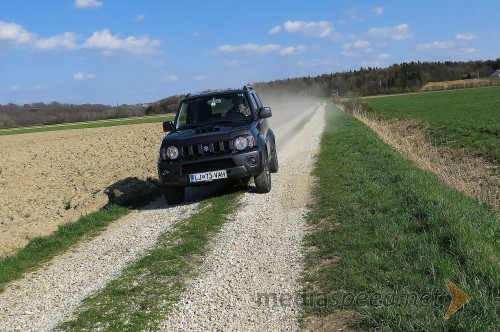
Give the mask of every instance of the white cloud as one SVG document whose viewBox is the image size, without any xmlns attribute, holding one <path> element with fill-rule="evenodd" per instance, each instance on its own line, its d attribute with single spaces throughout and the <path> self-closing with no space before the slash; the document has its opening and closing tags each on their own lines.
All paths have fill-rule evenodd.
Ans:
<svg viewBox="0 0 500 332">
<path fill-rule="evenodd" d="M 439 42 L 437 41 L 432 43 L 422 44 L 418 45 L 417 48 L 418 51 L 436 49 L 445 49 L 450 48 L 454 46 L 454 42 L 450 41 L 444 42 Z"/>
<path fill-rule="evenodd" d="M 18 85 L 14 85 L 12 86 L 11 86 L 10 90 L 13 91 L 18 91 L 22 88 Z"/>
<path fill-rule="evenodd" d="M 351 43 L 344 43 L 343 48 L 344 49 L 358 48 L 362 48 L 366 47 L 370 45 L 370 42 L 368 41 L 363 40 L 359 40 Z"/>
<path fill-rule="evenodd" d="M 35 34 L 28 31 L 22 26 L 18 24 L 0 21 L 0 40 L 5 40 L 15 44 L 38 49 L 43 50 L 66 49 L 77 49 L 76 41 L 79 37 L 75 34 L 70 32 L 66 32 L 60 35 L 47 38 L 40 38 Z"/>
<path fill-rule="evenodd" d="M 76 33 L 70 32 L 65 32 L 62 34 L 46 38 L 40 38 L 35 34 L 28 31 L 22 26 L 18 24 L 0 21 L 0 42 L 7 41 L 7 46 L 29 48 L 45 51 L 58 50 L 65 50 L 88 49 L 100 50 L 107 55 L 111 55 L 119 51 L 123 51 L 135 55 L 154 54 L 163 42 L 159 40 L 152 39 L 147 36 L 143 36 L 139 37 L 131 36 L 124 38 L 111 34 L 108 29 L 94 32 L 92 36 L 86 39 L 83 44 L 76 44 L 79 37 Z"/>
<path fill-rule="evenodd" d="M 79 37 L 74 33 L 70 32 L 66 32 L 60 35 L 48 38 L 40 38 L 35 34 L 28 31 L 22 26 L 18 24 L 0 21 L 0 40 L 6 40 L 18 45 L 21 45 L 25 47 L 30 47 L 42 50 L 67 49 L 73 49 L 77 48 L 76 41 Z"/>
<path fill-rule="evenodd" d="M 301 54 L 305 52 L 307 48 L 303 45 L 283 47 L 283 46 L 276 44 L 268 44 L 264 45 L 252 44 L 244 44 L 242 45 L 224 45 L 219 47 L 214 51 L 210 52 L 210 54 L 226 53 L 248 55 L 265 55 L 275 53 L 277 53 L 283 56 L 289 56 Z"/>
<path fill-rule="evenodd" d="M 326 21 L 313 22 L 299 21 L 292 21 L 288 20 L 282 25 L 275 26 L 268 32 L 271 34 L 275 34 L 283 32 L 294 33 L 298 33 L 303 35 L 307 37 L 311 37 L 324 38 L 332 36 L 334 31 L 333 26 L 330 22 Z"/>
<path fill-rule="evenodd" d="M 334 61 L 330 59 L 314 59 L 312 63 L 312 66 L 329 66 L 334 65 Z"/>
<path fill-rule="evenodd" d="M 474 33 L 470 32 L 469 33 L 461 34 L 457 34 L 455 37 L 456 40 L 463 41 L 469 41 L 477 39 L 477 37 Z"/>
<path fill-rule="evenodd" d="M 359 56 L 359 53 L 353 52 L 349 50 L 342 50 L 341 52 L 341 56 L 342 55 L 346 57 L 355 57 Z"/>
<path fill-rule="evenodd" d="M 344 19 L 340 19 L 339 23 L 344 25 L 352 22 L 357 23 L 361 23 L 365 21 L 364 19 L 355 14 L 354 14 L 349 17 L 350 18 Z"/>
<path fill-rule="evenodd" d="M 80 72 L 73 75 L 73 79 L 77 81 L 81 81 L 88 80 L 96 78 L 97 77 L 93 74 L 85 74 Z"/>
<path fill-rule="evenodd" d="M 373 38 L 397 40 L 398 41 L 408 39 L 412 37 L 411 29 L 408 24 L 404 23 L 396 26 L 391 27 L 373 28 L 369 29 L 367 33 L 368 36 Z"/>
<path fill-rule="evenodd" d="M 384 9 L 381 7 L 377 7 L 373 9 L 373 12 L 375 16 L 380 16 L 384 13 Z"/>
<path fill-rule="evenodd" d="M 36 48 L 43 50 L 66 49 L 72 50 L 77 48 L 76 39 L 77 41 L 78 37 L 75 33 L 68 32 L 63 33 L 65 34 L 55 36 L 50 38 L 42 39 L 37 40 L 34 44 Z"/>
<path fill-rule="evenodd" d="M 238 67 L 242 65 L 242 63 L 240 61 L 236 60 L 224 60 L 225 64 L 229 67 Z"/>
<path fill-rule="evenodd" d="M 0 40 L 5 40 L 10 41 L 16 43 L 23 44 L 28 43 L 36 39 L 36 35 L 29 32 L 22 26 L 18 24 L 0 21 Z"/>
<path fill-rule="evenodd" d="M 92 36 L 87 39 L 83 45 L 83 48 L 103 51 L 105 55 L 111 55 L 116 51 L 125 51 L 132 54 L 138 55 L 154 53 L 161 44 L 161 41 L 152 39 L 146 36 L 137 38 L 138 37 L 130 36 L 122 39 L 115 35 L 112 35 L 108 29 L 94 32 Z"/>
<path fill-rule="evenodd" d="M 164 77 L 163 76 L 163 80 L 168 83 L 173 82 L 175 82 L 179 80 L 179 76 L 177 75 L 168 75 Z"/>
<path fill-rule="evenodd" d="M 269 34 L 277 34 L 281 32 L 282 32 L 282 27 L 278 25 L 279 26 L 276 26 L 272 28 L 269 30 Z"/>
<path fill-rule="evenodd" d="M 216 52 L 221 53 L 233 53 L 254 54 L 261 54 L 259 55 L 267 54 L 281 50 L 281 46 L 276 44 L 259 45 L 255 44 L 243 44 L 245 45 L 234 46 L 228 45 L 224 45 L 217 48 Z"/>
<path fill-rule="evenodd" d="M 383 65 L 383 63 L 379 61 L 362 61 L 361 63 L 362 67 L 373 67 L 371 68 L 378 67 L 382 67 Z"/>
<path fill-rule="evenodd" d="M 385 60 L 391 58 L 391 54 L 387 53 L 381 53 L 377 55 L 377 58 L 381 60 Z"/>
<path fill-rule="evenodd" d="M 477 53 L 478 51 L 477 49 L 473 48 L 463 48 L 459 50 L 457 54 L 464 56 L 465 55 L 472 55 Z"/>
<path fill-rule="evenodd" d="M 298 45 L 300 46 L 292 47 L 294 46 L 289 47 L 285 47 L 280 50 L 280 54 L 284 56 L 289 56 L 301 54 L 306 51 L 306 47 L 302 45 Z"/>
<path fill-rule="evenodd" d="M 209 77 L 205 75 L 202 75 L 195 77 L 195 80 L 199 81 L 203 81 L 208 79 Z"/>
<path fill-rule="evenodd" d="M 79 9 L 90 8 L 99 8 L 103 6 L 103 4 L 101 1 L 93 0 L 75 0 L 74 5 L 75 7 Z"/>
<path fill-rule="evenodd" d="M 147 16 L 143 14 L 141 14 L 139 15 L 135 17 L 134 16 L 134 21 L 140 22 L 145 20 Z"/>
</svg>

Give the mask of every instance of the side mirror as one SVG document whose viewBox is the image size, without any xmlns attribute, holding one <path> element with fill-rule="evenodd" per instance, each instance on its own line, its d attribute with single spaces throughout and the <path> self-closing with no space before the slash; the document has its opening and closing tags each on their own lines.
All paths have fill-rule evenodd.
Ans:
<svg viewBox="0 0 500 332">
<path fill-rule="evenodd" d="M 269 107 L 263 107 L 259 109 L 259 117 L 262 118 L 268 118 L 272 116 L 271 108 Z"/>
<path fill-rule="evenodd" d="M 175 129 L 174 125 L 172 121 L 165 121 L 167 122 L 163 122 L 163 131 L 166 132 L 170 132 L 175 130 Z"/>
</svg>

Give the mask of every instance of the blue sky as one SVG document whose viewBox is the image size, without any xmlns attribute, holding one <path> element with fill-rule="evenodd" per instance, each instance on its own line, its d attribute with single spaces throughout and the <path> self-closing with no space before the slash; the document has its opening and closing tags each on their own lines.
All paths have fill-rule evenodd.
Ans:
<svg viewBox="0 0 500 332">
<path fill-rule="evenodd" d="M 462 1 L 410 1 L 256 0 L 252 1 L 226 0 L 201 1 L 135 0 L 0 0 L 0 104 L 13 103 L 20 104 L 38 102 L 132 104 L 154 101 L 171 95 L 216 88 L 237 87 L 247 83 L 359 69 L 363 67 L 383 67 L 406 61 L 484 60 L 500 57 L 500 25 L 498 13 L 498 0 Z"/>
</svg>

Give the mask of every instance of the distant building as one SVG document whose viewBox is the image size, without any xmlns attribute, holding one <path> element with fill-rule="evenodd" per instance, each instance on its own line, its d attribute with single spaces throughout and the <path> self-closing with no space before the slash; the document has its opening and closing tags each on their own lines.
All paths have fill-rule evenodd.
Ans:
<svg viewBox="0 0 500 332">
<path fill-rule="evenodd" d="M 478 79 L 480 78 L 479 73 L 479 71 L 475 72 L 473 72 L 466 74 L 461 77 L 463 79 Z"/>
<path fill-rule="evenodd" d="M 490 77 L 495 78 L 500 78 L 500 69 L 499 69 L 495 71 L 490 75 Z"/>
</svg>

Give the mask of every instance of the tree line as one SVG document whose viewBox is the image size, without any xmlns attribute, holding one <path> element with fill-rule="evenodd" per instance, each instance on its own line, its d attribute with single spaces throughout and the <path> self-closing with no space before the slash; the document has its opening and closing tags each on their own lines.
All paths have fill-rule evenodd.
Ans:
<svg viewBox="0 0 500 332">
<path fill-rule="evenodd" d="M 344 72 L 319 75 L 315 77 L 304 77 L 255 83 L 254 86 L 264 97 L 268 96 L 272 98 L 290 98 L 290 96 L 305 97 L 326 97 L 335 94 L 342 96 L 353 94 L 364 96 L 383 94 L 393 94 L 419 91 L 424 85 L 430 82 L 437 82 L 459 80 L 465 75 L 472 72 L 478 72 L 481 78 L 487 77 L 494 71 L 500 68 L 500 57 L 495 60 L 456 62 L 452 61 L 438 62 L 406 62 L 399 64 L 394 64 L 386 68 L 362 68 Z"/>
<path fill-rule="evenodd" d="M 495 60 L 459 62 L 448 61 L 442 62 L 406 62 L 399 64 L 394 64 L 386 68 L 361 68 L 357 70 L 319 75 L 315 77 L 311 76 L 255 83 L 254 86 L 265 101 L 307 97 L 327 97 L 336 94 L 340 96 L 355 95 L 362 96 L 384 94 L 393 94 L 419 91 L 426 83 L 458 80 L 468 73 L 479 72 L 480 77 L 487 77 L 495 70 L 500 69 L 500 57 Z M 21 105 L 12 104 L 0 105 L 0 128 L 6 128 L 35 125 L 42 125 L 72 122 L 87 121 L 147 115 L 172 113 L 176 111 L 178 104 L 184 95 L 173 95 L 147 105 L 123 105 L 115 107 L 107 105 L 95 104 L 76 105 L 53 102 L 48 104 L 40 103 Z"/>
<path fill-rule="evenodd" d="M 42 103 L 36 103 L 21 105 L 10 103 L 6 105 L 0 105 L 0 128 L 7 128 L 37 125 L 46 125 L 64 123 L 99 120 L 116 118 L 120 118 L 144 115 L 144 107 L 125 105 L 114 107 L 108 105 L 96 104 L 85 104 L 81 105 L 67 104 L 62 104 L 57 102 L 53 102 L 48 104 Z"/>
</svg>

